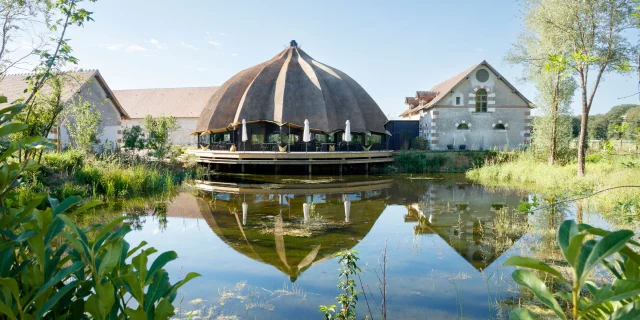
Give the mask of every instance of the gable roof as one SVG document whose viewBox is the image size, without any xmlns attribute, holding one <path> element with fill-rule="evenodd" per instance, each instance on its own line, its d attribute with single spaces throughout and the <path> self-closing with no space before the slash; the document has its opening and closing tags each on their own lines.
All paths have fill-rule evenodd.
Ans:
<svg viewBox="0 0 640 320">
<path fill-rule="evenodd" d="M 121 90 L 114 90 L 114 94 L 132 119 L 140 119 L 148 115 L 155 116 L 173 116 L 177 118 L 198 118 L 202 111 L 219 87 L 213 86 L 211 87 L 160 88 Z"/>
<path fill-rule="evenodd" d="M 85 71 L 80 71 L 68 72 L 63 75 L 66 80 L 61 99 L 65 104 L 73 97 L 85 88 L 90 85 L 91 79 L 95 79 L 105 92 L 108 99 L 110 99 L 122 117 L 127 118 L 129 117 L 101 75 L 98 70 L 89 70 Z M 8 74 L 4 76 L 0 82 L 0 95 L 7 96 L 7 103 L 0 103 L 0 108 L 11 104 L 18 100 L 22 100 L 27 99 L 30 93 L 24 91 L 29 88 L 27 77 L 33 75 L 28 72 L 23 74 Z M 48 94 L 52 92 L 52 87 L 45 83 L 39 93 L 42 94 Z"/>
<path fill-rule="evenodd" d="M 485 60 L 474 65 L 462 72 L 438 84 L 431 89 L 430 92 L 436 92 L 437 94 L 433 99 L 417 107 L 412 107 L 411 103 L 409 109 L 400 114 L 400 116 L 407 116 L 414 112 L 417 112 L 421 110 L 426 110 L 434 106 L 439 102 L 459 84 L 471 74 L 477 67 L 484 65 L 489 69 L 515 93 L 527 103 L 531 105 L 531 101 L 525 97 L 493 67 Z M 420 100 L 419 94 L 425 91 L 418 91 L 416 99 Z M 404 103 L 408 102 L 406 99 Z"/>
</svg>

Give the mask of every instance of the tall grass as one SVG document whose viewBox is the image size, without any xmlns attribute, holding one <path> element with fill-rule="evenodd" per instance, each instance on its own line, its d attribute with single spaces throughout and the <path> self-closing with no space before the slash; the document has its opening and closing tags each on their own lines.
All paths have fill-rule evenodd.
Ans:
<svg viewBox="0 0 640 320">
<path fill-rule="evenodd" d="M 550 166 L 532 156 L 530 152 L 520 152 L 510 155 L 508 159 L 502 159 L 488 163 L 482 167 L 476 168 L 467 172 L 467 177 L 477 182 L 485 185 L 506 187 L 536 192 L 550 196 L 565 196 L 570 197 L 581 195 L 618 186 L 640 185 L 640 161 L 637 157 L 596 154 L 589 156 L 587 160 L 586 175 L 582 177 L 577 177 L 577 166 L 574 161 L 563 165 Z M 596 209 L 633 212 L 640 212 L 640 188 L 617 188 L 588 198 L 588 204 L 593 205 Z"/>
<path fill-rule="evenodd" d="M 148 160 L 119 153 L 102 156 L 87 156 L 77 151 L 70 151 L 46 153 L 43 157 L 43 165 L 40 171 L 26 178 L 20 187 L 19 198 L 12 200 L 23 204 L 28 202 L 36 194 L 42 192 L 48 192 L 54 197 L 61 199 L 76 195 L 86 197 L 109 199 L 119 199 L 167 195 L 175 193 L 178 187 L 185 179 L 195 177 L 197 173 L 197 165 L 186 168 L 178 163 L 168 163 Z"/>
<path fill-rule="evenodd" d="M 464 172 L 469 169 L 484 163 L 485 159 L 492 156 L 495 153 L 488 151 L 404 151 L 394 155 L 394 161 L 393 166 L 396 172 L 403 173 L 434 173 L 445 172 L 449 173 L 458 172 Z"/>
</svg>

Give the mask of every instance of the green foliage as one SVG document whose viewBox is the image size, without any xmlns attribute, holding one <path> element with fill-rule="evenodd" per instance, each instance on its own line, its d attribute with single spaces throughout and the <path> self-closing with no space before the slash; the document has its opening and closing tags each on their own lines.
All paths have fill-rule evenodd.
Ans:
<svg viewBox="0 0 640 320">
<path fill-rule="evenodd" d="M 68 113 L 70 118 L 68 122 L 67 121 L 69 133 L 76 148 L 87 154 L 92 153 L 92 148 L 97 139 L 97 137 L 100 133 L 99 130 L 99 126 L 101 122 L 101 113 L 89 103 L 85 101 L 77 101 L 77 102 L 69 106 Z"/>
<path fill-rule="evenodd" d="M 563 257 L 572 270 L 571 275 L 568 279 L 559 271 L 550 265 L 532 258 L 515 256 L 508 259 L 503 265 L 508 266 L 516 266 L 529 269 L 554 279 L 563 285 L 559 291 L 553 293 L 535 273 L 524 269 L 519 269 L 513 272 L 512 277 L 515 282 L 531 291 L 537 300 L 554 312 L 559 319 L 568 319 L 561 305 L 560 299 L 570 306 L 571 319 L 632 319 L 640 316 L 640 256 L 630 246 L 638 247 L 640 244 L 631 240 L 634 236 L 633 232 L 626 230 L 610 232 L 584 224 L 577 224 L 572 220 L 567 220 L 560 227 L 557 234 L 557 240 Z M 606 267 L 616 279 L 612 283 L 600 286 L 589 280 L 596 267 Z M 510 319 L 536 319 L 529 311 L 519 308 L 511 312 Z"/>
<path fill-rule="evenodd" d="M 180 128 L 176 118 L 172 116 L 163 116 L 154 118 L 150 115 L 147 115 L 144 120 L 144 128 L 147 133 L 147 148 L 151 150 L 154 156 L 158 158 L 164 158 L 169 150 L 170 146 L 169 135 L 171 131 L 174 131 Z"/>
<path fill-rule="evenodd" d="M 576 196 L 585 196 L 597 190 L 602 190 L 625 185 L 636 185 L 640 178 L 640 169 L 627 167 L 627 163 L 637 161 L 633 156 L 626 156 L 610 155 L 605 151 L 588 156 L 587 167 L 591 171 L 582 177 L 576 177 L 575 154 L 565 164 L 549 166 L 546 161 L 536 157 L 533 152 L 500 152 L 483 166 L 467 171 L 466 176 L 477 183 L 493 186 L 502 186 L 545 195 L 559 195 L 569 192 Z M 588 203 L 604 213 L 618 212 L 616 208 L 620 203 L 634 203 L 640 200 L 640 194 L 636 188 L 615 188 L 604 193 L 584 200 Z"/>
<path fill-rule="evenodd" d="M 342 293 L 336 297 L 336 302 L 341 305 L 340 310 L 336 310 L 336 305 L 331 305 L 329 306 L 321 305 L 318 310 L 324 314 L 324 318 L 328 320 L 330 319 L 349 320 L 356 319 L 356 314 L 355 310 L 358 300 L 358 295 L 363 293 L 358 288 L 355 281 L 355 277 L 362 271 L 357 264 L 358 259 L 356 250 L 345 250 L 337 253 L 335 256 L 340 258 L 339 262 L 341 266 L 340 273 L 340 283 L 338 284 L 338 288 Z"/>
<path fill-rule="evenodd" d="M 429 146 L 429 141 L 426 139 L 420 136 L 417 136 L 412 143 L 411 149 L 416 150 L 428 150 Z"/>
<path fill-rule="evenodd" d="M 145 143 L 146 145 L 146 140 L 144 136 L 144 133 L 141 127 L 137 125 L 125 128 L 123 131 L 123 137 L 124 147 L 131 150 L 139 150 L 144 149 Z"/>
<path fill-rule="evenodd" d="M 46 194 L 37 194 L 26 206 L 12 206 L 10 200 L 19 196 L 17 189 L 26 173 L 38 171 L 38 165 L 31 159 L 20 162 L 8 159 L 16 152 L 42 149 L 47 143 L 41 136 L 20 140 L 14 140 L 2 147 L 0 155 L 0 231 L 0 310 L 8 319 L 55 319 L 88 317 L 99 319 L 166 319 L 174 314 L 173 302 L 180 287 L 199 275 L 191 272 L 182 280 L 174 284 L 170 284 L 168 274 L 163 268 L 169 262 L 177 258 L 175 251 L 162 253 L 148 266 L 149 256 L 157 251 L 153 248 L 145 248 L 144 242 L 134 248 L 124 239 L 131 228 L 123 222 L 125 218 L 121 217 L 106 225 L 95 225 L 87 229 L 80 228 L 69 218 L 100 205 L 101 201 L 90 201 L 83 204 L 80 197 L 70 197 L 61 202 L 49 197 L 45 203 Z M 26 130 L 28 126 L 16 122 L 8 123 L 26 106 L 15 105 L 0 110 L 0 139 L 5 140 L 8 135 Z"/>
<path fill-rule="evenodd" d="M 44 154 L 44 163 L 47 167 L 53 171 L 58 172 L 70 173 L 75 169 L 83 167 L 85 156 L 81 151 L 75 149 L 71 149 L 64 152 L 53 152 Z"/>
</svg>

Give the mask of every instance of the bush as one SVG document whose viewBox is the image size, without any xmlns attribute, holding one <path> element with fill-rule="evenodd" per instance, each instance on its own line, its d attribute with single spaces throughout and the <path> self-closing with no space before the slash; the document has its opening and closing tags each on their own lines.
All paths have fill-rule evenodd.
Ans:
<svg viewBox="0 0 640 320">
<path fill-rule="evenodd" d="M 5 317 L 11 319 L 58 319 L 71 318 L 118 319 L 122 318 L 141 319 L 166 319 L 174 315 L 173 303 L 180 287 L 199 275 L 195 273 L 188 273 L 184 279 L 172 285 L 164 268 L 167 263 L 177 258 L 177 254 L 171 251 L 159 254 L 149 267 L 149 256 L 157 251 L 153 248 L 145 248 L 145 241 L 133 248 L 124 238 L 131 229 L 124 221 L 125 217 L 121 217 L 106 225 L 94 225 L 86 229 L 79 228 L 69 216 L 80 214 L 101 204 L 99 200 L 83 203 L 79 197 L 70 197 L 61 202 L 42 193 L 35 195 L 27 205 L 21 206 L 15 201 L 20 195 L 18 187 L 26 172 L 36 172 L 40 166 L 31 159 L 20 162 L 8 159 L 17 152 L 34 154 L 48 144 L 44 138 L 28 137 L 21 140 L 10 141 L 9 146 L 0 153 L 0 170 L 4 175 L 0 182 L 0 284 L 0 310 Z M 24 131 L 28 127 L 22 123 L 12 122 L 13 118 L 24 109 L 26 105 L 15 105 L 0 110 L 0 140 L 8 141 L 8 135 Z"/>
<path fill-rule="evenodd" d="M 59 152 L 45 153 L 43 157 L 44 159 L 44 164 L 48 167 L 53 171 L 70 173 L 74 169 L 82 167 L 85 156 L 81 151 L 75 149 L 71 149 L 63 152 Z"/>
<path fill-rule="evenodd" d="M 539 272 L 563 285 L 558 292 L 552 293 L 541 279 L 531 271 L 520 269 L 513 272 L 512 277 L 517 284 L 530 290 L 538 301 L 555 313 L 559 319 L 569 319 L 559 303 L 564 302 L 570 306 L 571 319 L 637 319 L 640 315 L 640 257 L 632 247 L 638 248 L 640 244 L 632 240 L 634 233 L 628 230 L 610 232 L 584 224 L 577 224 L 572 220 L 567 220 L 558 228 L 557 241 L 566 263 L 572 270 L 570 277 L 566 277 L 555 268 L 541 261 L 532 258 L 515 256 L 508 259 L 503 265 L 508 266 L 518 266 Z M 615 279 L 611 284 L 600 286 L 591 281 L 591 276 L 597 267 L 603 267 L 609 270 Z M 517 308 L 510 314 L 510 319 L 536 319 L 527 309 Z"/>
</svg>

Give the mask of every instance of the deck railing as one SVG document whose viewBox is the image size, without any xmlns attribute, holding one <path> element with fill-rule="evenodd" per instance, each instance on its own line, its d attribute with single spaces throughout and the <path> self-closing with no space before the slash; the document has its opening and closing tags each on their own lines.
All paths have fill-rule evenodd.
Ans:
<svg viewBox="0 0 640 320">
<path fill-rule="evenodd" d="M 299 142 L 292 144 L 282 146 L 276 143 L 267 143 L 253 144 L 249 142 L 232 143 L 230 142 L 221 142 L 217 143 L 208 144 L 200 143 L 199 146 L 200 150 L 225 151 L 231 151 L 234 145 L 237 152 L 248 151 L 279 152 L 339 152 L 376 151 L 388 150 L 382 143 L 376 143 L 366 146 L 359 142 L 353 143 L 342 142 L 332 143 L 308 142 L 310 143 Z"/>
</svg>

